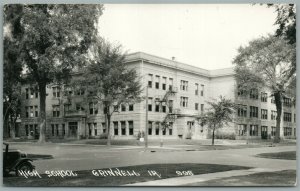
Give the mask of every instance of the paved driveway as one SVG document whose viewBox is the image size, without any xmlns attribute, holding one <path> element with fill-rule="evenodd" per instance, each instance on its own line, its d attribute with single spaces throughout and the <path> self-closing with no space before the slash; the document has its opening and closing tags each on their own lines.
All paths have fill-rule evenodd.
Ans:
<svg viewBox="0 0 300 191">
<path fill-rule="evenodd" d="M 84 170 L 135 165 L 154 163 L 206 163 L 247 166 L 258 168 L 267 168 L 280 170 L 289 169 L 296 169 L 296 160 L 289 160 L 269 159 L 254 157 L 254 155 L 261 153 L 291 151 L 295 151 L 297 146 L 287 146 L 269 147 L 236 149 L 199 151 L 180 151 L 173 148 L 160 150 L 156 152 L 144 152 L 140 149 L 134 146 L 121 146 L 109 148 L 109 149 L 105 146 L 79 145 L 47 144 L 42 145 L 17 143 L 18 144 L 11 144 L 11 148 L 17 148 L 28 153 L 37 154 L 49 154 L 53 155 L 54 159 L 44 160 L 38 160 L 34 161 L 34 164 L 39 173 L 43 173 L 46 170 Z"/>
</svg>

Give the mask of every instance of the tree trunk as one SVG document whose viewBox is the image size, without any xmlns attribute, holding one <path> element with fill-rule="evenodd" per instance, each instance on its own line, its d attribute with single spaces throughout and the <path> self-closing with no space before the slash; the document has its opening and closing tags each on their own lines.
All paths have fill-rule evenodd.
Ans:
<svg viewBox="0 0 300 191">
<path fill-rule="evenodd" d="M 15 124 L 13 120 L 13 118 L 14 117 L 10 116 L 9 129 L 10 127 L 10 135 L 12 139 L 15 139 Z"/>
<path fill-rule="evenodd" d="M 45 143 L 46 141 L 46 135 L 45 137 L 46 131 L 46 85 L 45 83 L 41 83 L 39 84 L 40 102 L 40 117 L 39 126 L 40 130 L 39 141 L 37 142 L 41 143 Z"/>
<path fill-rule="evenodd" d="M 215 134 L 213 133 L 215 133 L 215 129 L 213 127 L 212 140 L 212 145 L 214 145 L 214 138 Z"/>
<path fill-rule="evenodd" d="M 106 123 L 107 131 L 107 146 L 111 146 L 111 136 L 110 127 L 111 115 L 109 113 L 109 109 L 107 109 L 107 120 L 106 121 L 107 125 Z"/>
<path fill-rule="evenodd" d="M 276 123 L 276 130 L 274 142 L 277 143 L 281 142 L 280 141 L 280 126 L 281 122 L 282 108 L 282 96 L 281 92 L 277 92 L 275 93 L 274 93 L 276 108 L 277 112 Z"/>
</svg>

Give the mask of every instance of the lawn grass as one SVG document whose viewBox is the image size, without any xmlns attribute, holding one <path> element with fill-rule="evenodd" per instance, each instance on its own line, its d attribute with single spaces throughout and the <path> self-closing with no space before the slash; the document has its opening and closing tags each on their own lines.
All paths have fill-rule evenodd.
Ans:
<svg viewBox="0 0 300 191">
<path fill-rule="evenodd" d="M 296 160 L 296 151 L 285 151 L 287 152 L 283 152 L 269 153 L 263 153 L 256 155 L 257 157 L 264 158 L 276 159 L 291 160 Z"/>
<path fill-rule="evenodd" d="M 282 170 L 284 171 L 268 172 L 264 172 L 247 175 L 241 176 L 237 176 L 226 178 L 210 180 L 208 181 L 196 183 L 185 185 L 186 186 L 295 186 L 296 180 L 296 170 Z"/>
<path fill-rule="evenodd" d="M 155 180 L 176 177 L 180 176 L 175 171 L 191 171 L 194 175 L 228 171 L 233 170 L 249 169 L 249 167 L 238 166 L 228 165 L 206 164 L 182 163 L 184 164 L 152 164 L 132 166 L 122 167 L 117 168 L 120 170 L 127 171 L 127 170 L 131 172 L 134 171 L 141 175 L 139 176 L 95 176 L 92 174 L 92 170 L 79 171 L 75 172 L 79 175 L 76 177 L 49 177 L 45 174 L 41 174 L 42 178 L 32 177 L 27 179 L 24 177 L 7 177 L 3 178 L 3 182 L 4 186 L 10 186 L 17 187 L 21 186 L 24 187 L 28 186 L 33 187 L 39 186 L 40 187 L 75 186 L 85 186 L 83 187 L 92 186 L 118 186 L 140 182 L 151 181 Z M 150 176 L 148 170 L 155 171 L 162 177 L 154 176 Z M 112 170 L 116 170 L 116 168 L 112 168 Z M 100 169 L 103 170 L 109 170 L 107 169 Z"/>
</svg>

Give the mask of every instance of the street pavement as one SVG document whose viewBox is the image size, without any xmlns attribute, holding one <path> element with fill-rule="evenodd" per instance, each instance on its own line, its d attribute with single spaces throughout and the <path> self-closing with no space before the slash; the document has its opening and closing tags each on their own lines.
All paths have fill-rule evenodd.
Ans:
<svg viewBox="0 0 300 191">
<path fill-rule="evenodd" d="M 255 155 L 262 153 L 292 151 L 296 151 L 296 145 L 290 146 L 263 147 L 257 148 L 230 149 L 226 150 L 187 151 L 180 146 L 156 147 L 152 147 L 145 151 L 141 146 L 111 146 L 109 149 L 107 146 L 99 145 L 83 145 L 79 144 L 75 145 L 49 143 L 40 145 L 33 143 L 11 143 L 9 148 L 15 148 L 31 154 L 43 154 L 52 155 L 55 159 L 50 159 L 36 160 L 33 162 L 38 172 L 42 174 L 47 170 L 87 170 L 128 166 L 147 164 L 154 164 L 158 163 L 162 164 L 177 163 L 201 163 L 212 164 L 235 165 L 244 166 L 262 169 L 271 169 L 275 171 L 284 170 L 296 170 L 296 160 L 290 160 L 270 159 L 255 157 Z M 157 152 L 149 152 L 154 149 Z M 186 171 L 194 169 L 186 169 Z"/>
</svg>

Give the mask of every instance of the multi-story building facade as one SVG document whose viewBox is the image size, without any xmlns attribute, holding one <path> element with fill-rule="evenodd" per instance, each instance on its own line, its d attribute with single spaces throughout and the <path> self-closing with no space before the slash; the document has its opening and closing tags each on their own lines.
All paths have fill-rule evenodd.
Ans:
<svg viewBox="0 0 300 191">
<path fill-rule="evenodd" d="M 119 112 L 114 113 L 111 120 L 111 134 L 113 139 L 129 139 L 134 138 L 139 134 L 145 133 L 146 127 L 146 108 L 148 112 L 148 138 L 182 138 L 201 139 L 208 138 L 210 131 L 205 126 L 201 126 L 197 120 L 197 116 L 201 115 L 208 107 L 207 101 L 217 98 L 221 95 L 231 99 L 243 106 L 237 112 L 235 122 L 221 129 L 218 133 L 233 134 L 238 139 L 252 138 L 257 139 L 271 138 L 275 135 L 276 109 L 268 91 L 256 91 L 247 96 L 236 90 L 236 85 L 233 68 L 214 70 L 206 70 L 172 60 L 162 58 L 144 53 L 139 52 L 128 55 L 125 61 L 129 68 L 135 68 L 140 77 L 143 88 L 143 96 L 148 96 L 148 106 L 145 101 L 131 105 L 123 105 L 119 108 Z M 75 90 L 65 86 L 59 86 L 52 84 L 47 87 L 46 110 L 47 121 L 46 128 L 48 138 L 98 138 L 105 135 L 107 131 L 103 109 L 101 103 L 89 102 L 86 98 L 87 92 L 80 89 Z M 39 116 L 39 94 L 29 86 L 24 86 L 22 90 L 23 94 L 21 120 L 17 135 L 21 137 L 38 138 L 39 130 L 38 124 Z M 296 112 L 295 107 L 287 97 L 284 101 L 282 120 L 281 136 L 285 138 L 294 138 L 296 134 Z"/>
</svg>

